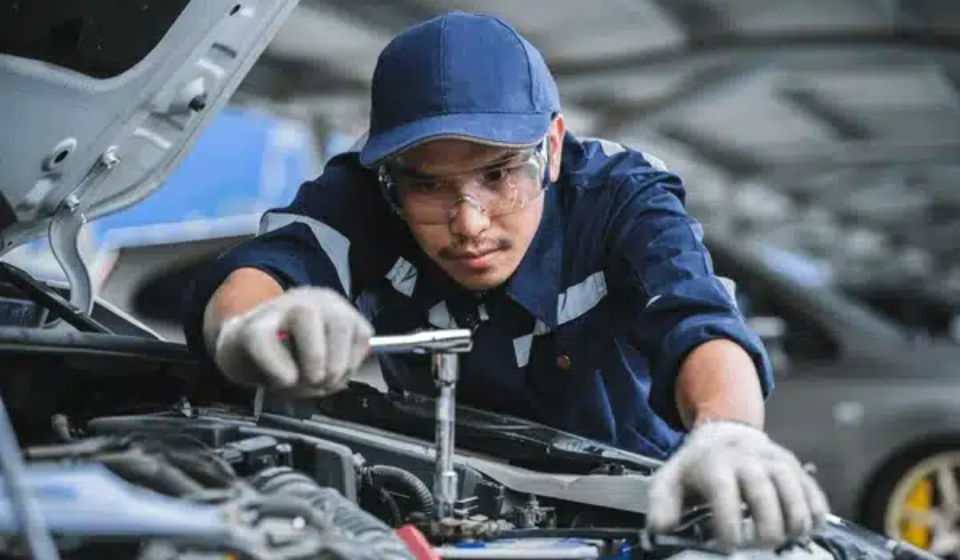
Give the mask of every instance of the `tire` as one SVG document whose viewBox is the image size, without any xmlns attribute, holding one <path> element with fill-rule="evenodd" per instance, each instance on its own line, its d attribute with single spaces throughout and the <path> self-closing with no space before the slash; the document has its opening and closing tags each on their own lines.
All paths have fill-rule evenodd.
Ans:
<svg viewBox="0 0 960 560">
<path fill-rule="evenodd" d="M 905 541 L 925 549 L 943 542 L 934 537 L 950 531 L 960 538 L 960 516 L 955 508 L 949 508 L 943 502 L 943 489 L 949 482 L 941 484 L 937 472 L 949 472 L 953 481 L 953 494 L 960 500 L 960 460 L 960 446 L 952 444 L 918 447 L 901 453 L 883 468 L 873 480 L 863 501 L 861 521 L 868 528 L 891 537 Z M 927 527 L 920 523 L 908 525 L 897 523 L 898 513 L 911 509 L 948 515 L 953 520 L 949 529 L 943 526 Z M 960 546 L 950 546 L 950 552 L 939 551 L 939 556 L 960 560 Z M 929 519 L 923 523 L 930 523 Z"/>
</svg>

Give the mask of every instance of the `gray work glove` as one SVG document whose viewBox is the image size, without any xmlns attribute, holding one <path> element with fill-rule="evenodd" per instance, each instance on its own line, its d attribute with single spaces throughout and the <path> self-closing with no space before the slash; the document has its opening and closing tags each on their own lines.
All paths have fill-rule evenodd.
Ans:
<svg viewBox="0 0 960 560">
<path fill-rule="evenodd" d="M 213 356 L 216 363 L 228 378 L 245 385 L 261 384 L 289 396 L 324 396 L 343 389 L 349 378 L 360 366 L 366 357 L 373 329 L 367 320 L 349 301 L 332 289 L 315 287 L 297 287 L 242 314 L 224 320 L 215 342 Z M 289 341 L 280 340 L 279 332 L 289 333 Z"/>
<path fill-rule="evenodd" d="M 693 429 L 685 443 L 654 475 L 650 489 L 648 523 L 650 530 L 656 533 L 668 532 L 679 523 L 686 498 L 701 498 L 711 507 L 716 538 L 720 544 L 732 547 L 747 546 L 776 547 L 791 538 L 803 536 L 824 523 L 829 512 L 828 502 L 819 486 L 793 453 L 771 440 L 765 432 L 748 425 L 734 422 L 717 421 L 702 424 Z M 745 515 L 742 504 L 748 505 L 754 529 L 753 539 L 744 534 Z"/>
</svg>

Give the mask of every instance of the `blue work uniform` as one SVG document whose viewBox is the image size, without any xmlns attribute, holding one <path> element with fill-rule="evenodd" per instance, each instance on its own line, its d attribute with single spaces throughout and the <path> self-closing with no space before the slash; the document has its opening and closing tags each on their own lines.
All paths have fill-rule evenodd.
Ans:
<svg viewBox="0 0 960 560">
<path fill-rule="evenodd" d="M 375 172 L 360 165 L 356 152 L 332 157 L 319 179 L 303 184 L 291 205 L 264 213 L 260 235 L 227 251 L 199 277 L 191 292 L 185 327 L 188 345 L 202 353 L 201 312 L 217 285 L 236 269 L 249 266 L 269 273 L 285 287 L 317 285 L 338 289 L 366 314 L 378 334 L 397 334 L 427 328 L 471 328 L 474 332 L 474 352 L 461 357 L 458 402 L 523 417 L 653 457 L 665 458 L 680 444 L 684 430 L 675 401 L 675 382 L 681 362 L 695 346 L 718 337 L 736 341 L 749 353 L 759 373 L 764 394 L 769 395 L 773 385 L 770 363 L 759 338 L 749 330 L 726 285 L 714 273 L 700 225 L 684 210 L 685 191 L 680 179 L 652 157 L 607 140 L 580 140 L 568 133 L 564 139 L 560 179 L 545 190 L 543 219 L 518 269 L 502 287 L 478 294 L 456 285 L 418 246 L 407 227 L 382 197 Z M 388 387 L 433 395 L 428 357 L 396 355 L 381 358 L 381 367 Z"/>
</svg>

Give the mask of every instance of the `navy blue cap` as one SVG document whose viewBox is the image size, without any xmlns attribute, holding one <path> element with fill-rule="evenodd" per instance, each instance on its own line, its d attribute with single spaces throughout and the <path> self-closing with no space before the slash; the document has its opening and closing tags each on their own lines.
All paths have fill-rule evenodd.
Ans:
<svg viewBox="0 0 960 560">
<path fill-rule="evenodd" d="M 410 27 L 392 40 L 380 54 L 372 80 L 370 130 L 360 156 L 361 163 L 370 166 L 426 141 L 441 138 L 458 138 L 505 147 L 526 147 L 538 144 L 548 132 L 552 115 L 560 111 L 559 93 L 555 82 L 541 54 L 510 25 L 495 17 L 459 12 L 452 12 Z"/>
</svg>

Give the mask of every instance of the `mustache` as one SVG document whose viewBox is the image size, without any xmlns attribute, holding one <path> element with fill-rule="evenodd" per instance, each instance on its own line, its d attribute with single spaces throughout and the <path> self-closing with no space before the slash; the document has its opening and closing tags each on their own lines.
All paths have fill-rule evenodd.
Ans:
<svg viewBox="0 0 960 560">
<path fill-rule="evenodd" d="M 490 252 L 508 250 L 514 245 L 509 239 L 501 238 L 496 239 L 479 240 L 451 245 L 441 248 L 438 252 L 438 256 L 443 259 L 450 260 L 461 259 L 471 255 L 485 254 Z"/>
</svg>

